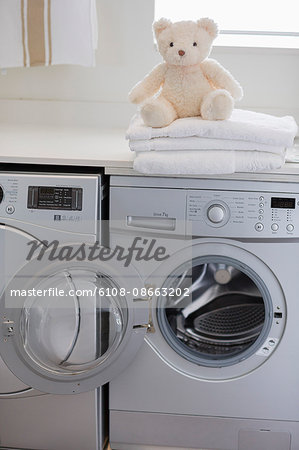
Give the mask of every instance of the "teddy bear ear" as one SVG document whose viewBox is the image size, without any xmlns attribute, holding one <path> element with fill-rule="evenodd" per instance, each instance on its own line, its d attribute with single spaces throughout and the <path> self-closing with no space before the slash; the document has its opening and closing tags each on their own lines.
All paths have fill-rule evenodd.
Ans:
<svg viewBox="0 0 299 450">
<path fill-rule="evenodd" d="M 162 31 L 163 31 L 171 25 L 172 23 L 171 21 L 165 18 L 162 18 L 157 21 L 153 23 L 153 30 L 154 32 L 156 37 L 158 37 Z"/>
<path fill-rule="evenodd" d="M 207 18 L 203 18 L 199 20 L 198 19 L 197 24 L 198 26 L 208 32 L 209 35 L 214 39 L 217 37 L 218 33 L 218 27 L 216 23 L 211 19 Z"/>
</svg>

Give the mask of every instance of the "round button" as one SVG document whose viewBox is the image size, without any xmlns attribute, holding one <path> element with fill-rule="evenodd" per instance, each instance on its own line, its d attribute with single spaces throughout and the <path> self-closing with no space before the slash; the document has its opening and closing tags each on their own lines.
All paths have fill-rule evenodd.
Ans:
<svg viewBox="0 0 299 450">
<path fill-rule="evenodd" d="M 288 230 L 286 231 L 292 232 L 294 230 L 294 226 L 292 224 L 288 224 L 286 228 Z"/>
<path fill-rule="evenodd" d="M 263 220 L 263 216 L 259 215 L 261 216 L 258 216 L 259 221 L 260 220 Z"/>
<path fill-rule="evenodd" d="M 259 214 L 263 214 L 264 212 L 263 208 L 262 210 L 261 208 L 259 211 Z"/>
<path fill-rule="evenodd" d="M 8 205 L 6 208 L 6 213 L 9 214 L 13 214 L 15 210 L 15 207 L 12 205 Z"/>
<path fill-rule="evenodd" d="M 263 202 L 264 201 L 264 197 L 262 196 L 260 196 L 259 199 L 259 201 Z"/>
<path fill-rule="evenodd" d="M 222 222 L 225 216 L 225 212 L 224 208 L 220 205 L 212 205 L 208 210 L 207 215 L 210 221 L 214 223 L 218 223 Z"/>
<path fill-rule="evenodd" d="M 271 228 L 273 231 L 277 231 L 279 229 L 279 225 L 277 223 L 273 223 L 271 226 Z"/>
<path fill-rule="evenodd" d="M 261 202 L 259 205 L 260 208 L 263 208 L 264 206 L 263 202 L 262 204 Z"/>
<path fill-rule="evenodd" d="M 262 223 L 256 223 L 255 226 L 255 230 L 260 232 L 261 231 L 265 228 L 264 227 Z"/>
</svg>

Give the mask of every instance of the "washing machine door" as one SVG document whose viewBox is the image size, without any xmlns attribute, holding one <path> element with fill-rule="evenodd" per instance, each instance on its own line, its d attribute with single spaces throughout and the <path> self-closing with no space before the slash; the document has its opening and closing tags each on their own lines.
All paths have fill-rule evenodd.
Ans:
<svg viewBox="0 0 299 450">
<path fill-rule="evenodd" d="M 72 394 L 91 390 L 109 381 L 120 373 L 134 357 L 142 343 L 148 326 L 149 313 L 146 298 L 141 297 L 143 282 L 132 267 L 126 268 L 123 263 L 112 259 L 108 249 L 98 248 L 98 253 L 102 252 L 103 258 L 87 257 L 80 243 L 55 249 L 55 257 L 52 248 L 47 249 L 42 256 L 28 262 L 11 279 L 2 293 L 0 308 L 1 325 L 0 332 L 0 354 L 9 369 L 25 384 L 43 392 L 58 394 Z"/>
<path fill-rule="evenodd" d="M 269 267 L 246 246 L 240 243 L 217 240 L 207 242 L 199 240 L 190 247 L 174 254 L 159 271 L 159 277 L 163 273 L 160 295 L 155 299 L 155 326 L 157 333 L 147 338 L 159 354 L 177 369 L 182 368 L 191 376 L 210 379 L 227 379 L 243 375 L 255 369 L 267 360 L 278 346 L 284 330 L 286 318 L 286 308 L 284 296 L 279 282 Z"/>
<path fill-rule="evenodd" d="M 26 256 L 28 252 L 28 243 L 34 239 L 37 243 L 37 239 L 19 229 L 2 224 L 0 226 L 0 296 L 2 295 L 6 285 L 16 273 L 26 262 Z M 37 395 L 38 393 L 24 383 L 18 378 L 12 374 L 2 359 L 0 357 L 0 398 L 8 398 L 23 397 Z M 40 242 L 38 243 L 42 246 L 44 245 Z"/>
</svg>

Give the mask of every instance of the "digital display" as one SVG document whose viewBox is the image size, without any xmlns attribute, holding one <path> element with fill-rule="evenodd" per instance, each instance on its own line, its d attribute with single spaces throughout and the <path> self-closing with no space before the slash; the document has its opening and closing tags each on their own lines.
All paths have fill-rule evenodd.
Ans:
<svg viewBox="0 0 299 450">
<path fill-rule="evenodd" d="M 40 194 L 45 195 L 54 195 L 55 191 L 55 189 L 50 187 L 40 187 L 39 190 Z"/>
<path fill-rule="evenodd" d="M 291 209 L 295 209 L 296 199 L 294 198 L 284 198 L 272 197 L 271 200 L 271 208 L 278 208 Z"/>
</svg>

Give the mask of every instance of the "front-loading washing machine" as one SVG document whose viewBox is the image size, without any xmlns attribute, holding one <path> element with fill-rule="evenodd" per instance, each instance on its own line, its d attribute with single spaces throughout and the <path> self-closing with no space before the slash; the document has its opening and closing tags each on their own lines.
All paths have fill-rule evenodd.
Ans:
<svg viewBox="0 0 299 450">
<path fill-rule="evenodd" d="M 298 326 L 299 308 L 297 283 L 299 276 L 299 185 L 293 182 L 207 179 L 183 179 L 112 176 L 110 191 L 110 246 L 139 239 L 139 243 L 159 245 L 164 251 L 164 260 L 135 258 L 132 262 L 142 278 L 148 293 L 149 325 L 144 342 L 132 363 L 110 383 L 109 395 L 110 419 L 110 442 L 113 450 L 150 448 L 234 450 L 299 450 L 299 389 Z"/>
<path fill-rule="evenodd" d="M 104 182 L 102 174 L 93 173 L 49 173 L 49 168 L 39 168 L 39 172 L 14 171 L 13 169 L 0 172 L 0 368 L 0 447 L 37 450 L 97 450 L 103 448 L 105 439 L 105 398 L 105 385 L 125 367 L 142 343 L 145 332 L 148 312 L 135 313 L 135 304 L 129 294 L 124 298 L 119 298 L 114 289 L 120 274 L 125 279 L 123 273 L 128 271 L 109 260 L 109 253 L 106 248 L 106 260 L 100 257 L 102 252 Z M 140 281 L 134 278 L 134 285 Z"/>
</svg>

